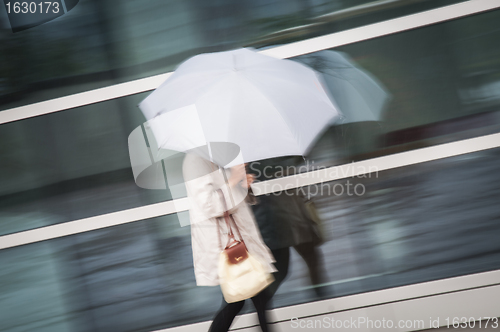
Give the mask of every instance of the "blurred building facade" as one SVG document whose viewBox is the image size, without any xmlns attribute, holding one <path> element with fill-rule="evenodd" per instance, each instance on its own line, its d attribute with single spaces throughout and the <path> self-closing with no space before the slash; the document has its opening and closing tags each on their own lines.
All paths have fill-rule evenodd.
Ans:
<svg viewBox="0 0 500 332">
<path fill-rule="evenodd" d="M 41 103 L 172 71 L 184 60 L 196 54 L 245 47 L 272 47 L 348 30 L 465 2 L 454 0 L 373 1 L 359 0 L 159 1 L 82 0 L 71 12 L 49 23 L 13 35 L 4 12 L 0 12 L 0 112 L 23 111 L 23 107 L 44 108 Z M 367 189 L 362 197 L 322 193 L 314 195 L 330 239 L 322 247 L 333 298 L 414 283 L 499 269 L 500 209 L 495 199 L 499 193 L 499 148 L 412 165 L 379 173 L 374 177 L 353 179 Z M 220 300 L 218 288 L 195 288 L 188 227 L 180 228 L 175 213 L 111 227 L 0 249 L 0 331 L 149 331 L 210 320 Z M 498 133 L 500 129 L 500 51 L 499 8 L 472 15 L 331 48 L 348 54 L 360 67 L 374 75 L 392 95 L 381 120 L 332 126 L 321 138 L 307 159 L 317 165 L 332 166 Z M 169 190 L 145 190 L 134 185 L 127 145 L 128 134 L 145 121 L 136 105 L 149 94 L 146 90 L 43 115 L 0 124 L 0 240 L 8 235 L 172 200 Z M 294 255 L 290 275 L 274 299 L 276 308 L 316 300 L 308 287 L 300 260 Z"/>
</svg>

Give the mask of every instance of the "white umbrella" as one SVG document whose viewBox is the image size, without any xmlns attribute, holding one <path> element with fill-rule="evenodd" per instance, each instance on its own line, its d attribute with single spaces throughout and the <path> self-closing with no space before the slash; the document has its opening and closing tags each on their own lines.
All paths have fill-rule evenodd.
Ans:
<svg viewBox="0 0 500 332">
<path fill-rule="evenodd" d="M 307 65 L 321 73 L 327 89 L 335 101 L 343 115 L 342 123 L 369 121 L 380 121 L 384 110 L 391 98 L 386 89 L 380 81 L 370 73 L 358 66 L 346 53 L 328 50 L 325 50 L 297 57 L 293 60 Z"/>
<path fill-rule="evenodd" d="M 240 156 L 224 167 L 229 167 L 240 163 L 287 155 L 302 155 L 306 154 L 318 136 L 339 114 L 334 105 L 325 92 L 315 72 L 306 66 L 289 60 L 279 60 L 248 49 L 240 49 L 232 51 L 202 54 L 189 59 L 179 66 L 174 73 L 139 105 L 147 119 L 156 139 L 158 148 L 184 152 L 211 142 L 228 142 L 236 144 L 240 147 Z"/>
</svg>

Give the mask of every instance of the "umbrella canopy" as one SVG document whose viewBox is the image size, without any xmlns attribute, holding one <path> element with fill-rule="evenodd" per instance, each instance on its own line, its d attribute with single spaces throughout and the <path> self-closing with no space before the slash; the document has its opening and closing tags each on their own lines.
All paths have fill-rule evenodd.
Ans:
<svg viewBox="0 0 500 332">
<path fill-rule="evenodd" d="M 374 76 L 358 66 L 355 63 L 346 53 L 328 50 L 325 50 L 297 57 L 293 60 L 309 66 L 322 74 L 326 87 L 342 113 L 343 116 L 342 123 L 369 121 L 380 121 L 382 117 L 382 113 L 391 97 L 383 85 Z"/>
<path fill-rule="evenodd" d="M 211 142 L 227 142 L 237 144 L 240 149 L 240 156 L 224 167 L 228 167 L 240 163 L 288 155 L 302 155 L 306 154 L 318 136 L 339 114 L 323 88 L 316 73 L 308 67 L 293 61 L 276 59 L 248 49 L 240 49 L 232 51 L 203 54 L 191 58 L 179 66 L 174 73 L 139 105 L 153 132 L 159 148 L 184 152 Z"/>
</svg>

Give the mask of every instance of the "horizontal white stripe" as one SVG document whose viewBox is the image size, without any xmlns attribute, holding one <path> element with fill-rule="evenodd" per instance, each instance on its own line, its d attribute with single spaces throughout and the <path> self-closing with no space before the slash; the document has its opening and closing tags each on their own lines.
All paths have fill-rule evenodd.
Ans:
<svg viewBox="0 0 500 332">
<path fill-rule="evenodd" d="M 425 328 L 429 328 L 429 317 L 434 319 L 440 318 L 440 326 L 444 326 L 447 317 L 452 321 L 453 317 L 496 317 L 500 316 L 500 307 L 496 305 L 500 291 L 500 270 L 487 272 L 398 287 L 298 305 L 275 309 L 270 312 L 270 322 L 278 323 L 273 325 L 277 331 L 292 331 L 290 319 L 299 318 L 323 320 L 325 317 L 337 319 L 347 319 L 361 317 L 368 317 L 372 320 L 390 319 L 396 322 L 400 320 L 425 320 Z M 256 313 L 238 316 L 233 324 L 232 329 L 243 329 L 247 331 L 254 330 L 245 328 L 258 324 Z M 203 322 L 161 330 L 156 332 L 190 332 L 207 330 L 211 322 Z M 395 329 L 397 331 L 410 331 L 415 329 Z M 363 329 L 354 329 L 358 331 L 366 331 Z"/>
<path fill-rule="evenodd" d="M 168 73 L 115 85 L 66 96 L 28 105 L 10 109 L 8 110 L 0 111 L 0 124 L 56 112 L 100 102 L 138 93 L 153 90 L 169 77 L 172 73 Z"/>
<path fill-rule="evenodd" d="M 188 203 L 187 198 L 144 206 L 111 213 L 77 220 L 30 230 L 3 236 L 0 237 L 0 249 L 8 248 L 70 235 L 109 227 L 127 223 L 156 217 L 172 213 L 176 211 L 176 206 L 179 211 L 184 211 L 188 209 Z"/>
<path fill-rule="evenodd" d="M 490 10 L 500 7 L 500 0 L 471 0 L 465 2 L 398 18 L 357 28 L 293 43 L 261 51 L 264 54 L 279 58 L 287 58 L 353 43 L 429 25 Z M 126 96 L 152 90 L 159 86 L 171 73 L 159 75 L 115 85 L 41 102 L 6 110 L 0 112 L 0 124 L 51 113 Z"/>
<path fill-rule="evenodd" d="M 278 58 L 288 58 L 354 43 L 426 26 L 494 9 L 500 7 L 500 2 L 496 0 L 472 0 L 464 2 L 393 19 L 336 33 L 326 35 L 301 41 L 262 51 L 263 54 L 269 55 Z"/>
<path fill-rule="evenodd" d="M 500 143 L 500 134 L 493 134 L 480 137 L 399 153 L 349 164 L 318 170 L 254 184 L 252 189 L 258 195 L 320 183 L 364 174 L 374 169 L 381 171 L 464 154 L 499 147 Z M 187 198 L 134 208 L 50 226 L 11 234 L 0 237 L 0 249 L 8 248 L 55 238 L 89 231 L 151 218 L 187 210 L 188 206 Z"/>
</svg>

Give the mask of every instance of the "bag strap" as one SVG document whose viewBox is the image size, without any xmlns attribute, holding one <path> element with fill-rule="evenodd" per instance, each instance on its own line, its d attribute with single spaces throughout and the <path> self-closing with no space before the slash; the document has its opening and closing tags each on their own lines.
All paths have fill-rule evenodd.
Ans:
<svg viewBox="0 0 500 332">
<path fill-rule="evenodd" d="M 221 252 L 224 248 L 222 247 L 221 238 L 221 231 L 220 227 L 219 218 L 216 218 L 217 224 L 217 232 L 218 238 L 219 248 L 221 248 Z M 216 170 L 215 165 L 211 162 L 210 161 L 210 165 L 211 167 L 213 172 L 217 171 Z M 225 201 L 223 198 L 223 202 L 225 203 Z"/>
<path fill-rule="evenodd" d="M 217 191 L 222 201 L 224 212 L 224 220 L 225 220 L 228 231 L 228 241 L 226 245 L 227 248 L 228 246 L 231 241 L 236 242 L 244 242 L 240 232 L 233 217 L 229 212 L 227 208 L 227 206 L 224 195 L 221 189 L 217 189 Z M 239 241 L 235 238 L 231 224 L 232 221 L 232 225 L 233 224 L 239 238 Z M 221 224 L 217 223 L 218 227 L 219 242 L 219 246 L 222 247 L 222 245 L 220 239 L 220 225 Z"/>
</svg>

